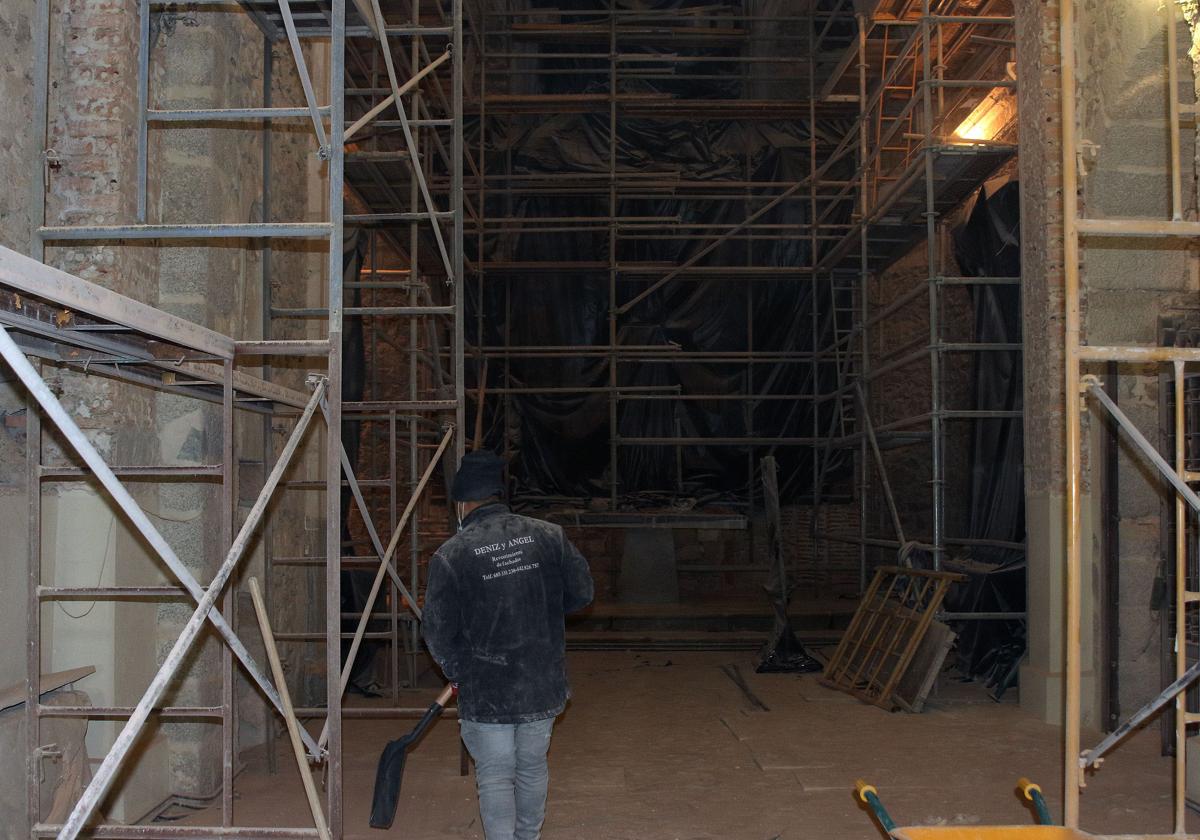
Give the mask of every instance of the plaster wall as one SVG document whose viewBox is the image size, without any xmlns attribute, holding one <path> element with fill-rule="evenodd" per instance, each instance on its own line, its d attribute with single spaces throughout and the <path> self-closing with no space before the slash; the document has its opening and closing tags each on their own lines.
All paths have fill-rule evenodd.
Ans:
<svg viewBox="0 0 1200 840">
<path fill-rule="evenodd" d="M 1080 127 L 1086 150 L 1082 183 L 1082 211 L 1089 217 L 1170 218 L 1168 100 L 1171 94 L 1186 106 L 1195 102 L 1195 83 L 1184 51 L 1190 39 L 1183 20 L 1175 20 L 1180 48 L 1175 60 L 1181 77 L 1178 91 L 1168 92 L 1166 62 L 1166 17 L 1158 4 L 1094 4 L 1083 9 L 1080 24 L 1087 50 L 1080 58 Z M 1161 678 L 1159 628 L 1162 617 L 1152 608 L 1151 595 L 1163 556 L 1159 530 L 1161 513 L 1170 500 L 1162 483 L 1122 434 L 1117 463 L 1120 577 L 1118 614 L 1107 619 L 1119 621 L 1118 672 L 1120 717 L 1128 715 L 1156 695 Z M 1195 258 L 1184 242 L 1148 240 L 1109 242 L 1085 239 L 1082 250 L 1082 276 L 1088 293 L 1085 319 L 1086 341 L 1095 344 L 1158 344 L 1160 318 L 1174 316 L 1188 320 L 1198 289 Z M 1160 443 L 1159 368 L 1122 365 L 1116 391 L 1123 412 L 1156 443 Z M 1185 217 L 1195 218 L 1195 131 L 1181 131 Z M 1095 446 L 1089 459 L 1093 488 L 1102 469 Z M 1102 415 L 1092 410 L 1093 423 Z"/>
</svg>

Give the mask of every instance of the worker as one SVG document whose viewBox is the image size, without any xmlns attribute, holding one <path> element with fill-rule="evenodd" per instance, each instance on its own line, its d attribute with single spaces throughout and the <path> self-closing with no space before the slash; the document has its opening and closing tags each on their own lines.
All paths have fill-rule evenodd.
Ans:
<svg viewBox="0 0 1200 840">
<path fill-rule="evenodd" d="M 422 626 L 423 638 L 447 679 L 459 685 L 458 704 L 462 739 L 475 762 L 480 813 L 486 840 L 537 840 L 544 820 L 548 786 L 547 752 L 555 719 L 563 711 L 570 695 L 566 672 L 564 616 L 591 603 L 594 587 L 588 564 L 558 525 L 512 513 L 502 501 L 504 459 L 479 449 L 463 457 L 450 492 L 460 523 L 458 532 L 437 549 L 430 562 Z"/>
</svg>

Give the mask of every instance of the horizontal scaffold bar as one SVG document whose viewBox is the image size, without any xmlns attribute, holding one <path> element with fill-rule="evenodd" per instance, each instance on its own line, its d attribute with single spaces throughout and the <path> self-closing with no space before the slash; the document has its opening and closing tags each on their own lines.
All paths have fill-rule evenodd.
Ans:
<svg viewBox="0 0 1200 840">
<path fill-rule="evenodd" d="M 325 356 L 329 351 L 329 342 L 325 340 L 253 340 L 236 342 L 235 350 L 238 355 Z"/>
<path fill-rule="evenodd" d="M 93 226 L 55 226 L 38 228 L 38 236 L 45 241 L 66 241 L 134 239 L 211 239 L 246 238 L 320 238 L 329 236 L 332 228 L 329 223 L 237 223 L 233 224 L 160 224 Z"/>
<path fill-rule="evenodd" d="M 111 473 L 121 478 L 167 479 L 180 478 L 221 478 L 224 469 L 219 463 L 210 465 L 118 466 L 110 466 Z M 68 466 L 44 466 L 39 470 L 44 479 L 90 478 L 93 474 L 89 468 Z"/>
<path fill-rule="evenodd" d="M 260 838 L 275 840 L 297 840 L 317 837 L 315 829 L 292 828 L 229 827 L 184 825 L 100 825 L 88 827 L 88 836 L 97 840 L 172 840 L 176 838 L 195 838 L 199 840 L 209 840 L 213 838 L 235 838 L 239 840 L 256 840 Z M 32 831 L 36 837 L 54 838 L 58 836 L 63 826 L 56 824 L 37 824 Z"/>
<path fill-rule="evenodd" d="M 154 110 L 147 110 L 147 121 L 153 123 L 211 121 L 240 121 L 262 119 L 289 118 L 308 118 L 311 112 L 306 108 L 267 107 L 261 108 Z M 316 110 L 320 115 L 327 116 L 330 109 L 325 105 Z"/>
</svg>

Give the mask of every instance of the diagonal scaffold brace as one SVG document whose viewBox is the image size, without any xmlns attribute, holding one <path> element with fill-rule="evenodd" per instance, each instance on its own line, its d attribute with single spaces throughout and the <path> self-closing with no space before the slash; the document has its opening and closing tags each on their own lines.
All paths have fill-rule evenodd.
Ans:
<svg viewBox="0 0 1200 840">
<path fill-rule="evenodd" d="M 80 457 L 92 471 L 113 500 L 197 604 L 204 598 L 204 590 L 191 572 L 178 556 L 77 425 L 69 416 L 4 328 L 0 326 L 0 353 Z M 244 667 L 247 673 L 275 709 L 282 715 L 283 710 L 280 698 L 274 687 L 248 650 L 219 611 L 212 611 L 206 617 Z M 312 760 L 319 761 L 322 753 L 312 736 L 305 732 L 304 741 Z"/>
<path fill-rule="evenodd" d="M 140 700 L 58 834 L 58 840 L 75 840 L 107 793 L 154 709 L 177 674 L 208 620 L 220 630 L 219 615 L 213 608 L 246 551 L 272 497 L 311 423 L 325 390 L 324 378 L 316 381 L 313 393 L 273 469 L 211 583 L 198 599 L 198 605 Z M 178 561 L 169 547 L 79 428 L 69 416 L 5 329 L 0 326 L 0 353 L 49 418 L 64 435 L 79 455 L 104 483 L 111 495 L 159 552 Z M 230 630 L 221 634 L 231 649 L 242 651 L 254 672 L 258 671 L 237 636 Z M 279 707 L 279 695 L 270 687 L 268 694 Z M 181 577 L 181 582 L 188 589 L 187 580 Z"/>
</svg>

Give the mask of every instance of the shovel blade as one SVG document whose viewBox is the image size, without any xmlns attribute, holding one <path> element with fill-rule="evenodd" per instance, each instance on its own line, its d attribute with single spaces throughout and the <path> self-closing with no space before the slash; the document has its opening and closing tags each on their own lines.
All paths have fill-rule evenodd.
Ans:
<svg viewBox="0 0 1200 840">
<path fill-rule="evenodd" d="M 409 739 L 405 738 L 388 743 L 381 754 L 377 768 L 370 819 L 370 827 L 378 829 L 387 829 L 392 825 L 396 812 Z"/>
<path fill-rule="evenodd" d="M 416 742 L 443 710 L 443 704 L 450 695 L 449 685 L 443 695 L 430 706 L 412 730 L 400 739 L 388 742 L 381 754 L 377 768 L 370 820 L 370 827 L 384 829 L 390 827 L 395 817 L 403 772 L 408 748 Z"/>
</svg>

